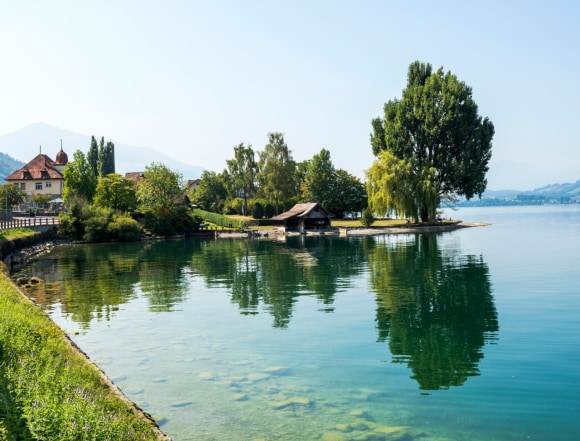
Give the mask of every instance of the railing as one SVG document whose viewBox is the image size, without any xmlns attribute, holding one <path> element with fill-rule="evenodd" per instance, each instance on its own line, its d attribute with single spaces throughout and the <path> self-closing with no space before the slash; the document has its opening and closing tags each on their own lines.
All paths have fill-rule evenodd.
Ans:
<svg viewBox="0 0 580 441">
<path fill-rule="evenodd" d="M 10 220 L 0 220 L 0 230 L 4 230 L 8 229 L 28 227 L 34 227 L 55 225 L 59 225 L 59 218 L 56 216 L 51 216 L 49 217 L 41 217 L 19 218 L 14 218 Z"/>
</svg>

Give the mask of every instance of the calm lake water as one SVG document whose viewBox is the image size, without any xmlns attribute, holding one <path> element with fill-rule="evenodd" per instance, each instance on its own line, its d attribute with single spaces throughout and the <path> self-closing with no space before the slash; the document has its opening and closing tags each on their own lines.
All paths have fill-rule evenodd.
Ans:
<svg viewBox="0 0 580 441">
<path fill-rule="evenodd" d="M 438 234 L 383 235 L 370 237 L 309 236 L 272 240 L 188 240 L 133 244 L 61 246 L 31 262 L 21 273 L 39 276 L 46 282 L 30 294 L 134 402 L 156 417 L 163 430 L 175 440 L 552 440 L 580 440 L 580 206 L 530 207 L 468 208 L 444 214 L 465 220 L 489 222 L 494 225 Z"/>
</svg>

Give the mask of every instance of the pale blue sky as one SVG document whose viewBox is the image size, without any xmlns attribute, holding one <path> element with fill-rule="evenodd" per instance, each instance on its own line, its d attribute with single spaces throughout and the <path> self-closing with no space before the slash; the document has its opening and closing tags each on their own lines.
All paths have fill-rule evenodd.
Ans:
<svg viewBox="0 0 580 441">
<path fill-rule="evenodd" d="M 415 60 L 431 63 L 435 69 L 442 66 L 470 85 L 481 116 L 489 116 L 496 128 L 488 189 L 529 189 L 555 182 L 570 182 L 580 179 L 579 103 L 580 41 L 580 7 L 573 1 L 269 1 L 144 1 L 102 0 L 93 2 L 12 0 L 0 4 L 0 135 L 15 131 L 31 123 L 42 122 L 79 133 L 106 137 L 118 143 L 152 147 L 179 160 L 220 172 L 238 143 L 251 144 L 256 152 L 263 149 L 269 132 L 282 131 L 296 161 L 308 159 L 323 148 L 329 149 L 334 165 L 360 177 L 373 161 L 369 143 L 370 119 L 381 115 L 385 101 L 402 95 L 409 63 Z M 46 145 L 57 144 L 59 140 L 46 140 Z"/>
</svg>

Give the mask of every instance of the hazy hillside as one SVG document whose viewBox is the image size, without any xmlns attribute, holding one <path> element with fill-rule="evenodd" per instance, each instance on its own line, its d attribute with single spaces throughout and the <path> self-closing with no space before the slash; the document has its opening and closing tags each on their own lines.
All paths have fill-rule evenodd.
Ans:
<svg viewBox="0 0 580 441">
<path fill-rule="evenodd" d="M 20 169 L 24 164 L 23 162 L 19 161 L 4 153 L 0 153 L 0 185 L 5 183 L 4 179 L 11 174 L 16 170 Z"/>
<path fill-rule="evenodd" d="M 107 134 L 80 134 L 41 123 L 37 123 L 25 127 L 17 131 L 0 136 L 0 152 L 5 153 L 25 163 L 31 160 L 41 151 L 54 160 L 61 146 L 61 139 L 63 149 L 72 161 L 74 151 L 79 150 L 86 154 L 90 146 L 91 135 L 99 138 L 104 135 L 107 141 Z M 118 143 L 112 140 L 115 144 L 115 154 L 116 172 L 122 174 L 128 172 L 143 171 L 145 167 L 153 162 L 163 163 L 171 169 L 180 172 L 184 179 L 196 179 L 200 177 L 203 171 L 203 167 L 185 163 L 170 157 L 149 147 L 136 147 Z M 22 165 L 12 169 L 10 173 Z"/>
<path fill-rule="evenodd" d="M 490 191 L 486 191 L 482 196 L 481 200 L 476 198 L 469 201 L 461 201 L 460 206 L 489 206 L 512 205 L 539 205 L 563 203 L 580 203 L 580 180 L 573 183 L 552 184 L 529 191 L 508 190 Z"/>
</svg>

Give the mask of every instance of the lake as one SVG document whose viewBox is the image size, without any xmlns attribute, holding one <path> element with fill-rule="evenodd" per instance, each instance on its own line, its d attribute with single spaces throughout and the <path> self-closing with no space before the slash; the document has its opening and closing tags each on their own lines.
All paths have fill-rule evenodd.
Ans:
<svg viewBox="0 0 580 441">
<path fill-rule="evenodd" d="M 105 245 L 60 246 L 30 262 L 18 275 L 39 276 L 45 281 L 29 294 L 130 398 L 153 416 L 174 441 L 195 440 L 565 440 L 580 439 L 580 217 L 580 206 L 559 206 L 470 208 L 446 211 L 444 216 L 493 224 L 438 234 L 377 235 L 368 237 L 308 236 L 246 240 L 186 240 Z"/>
</svg>

